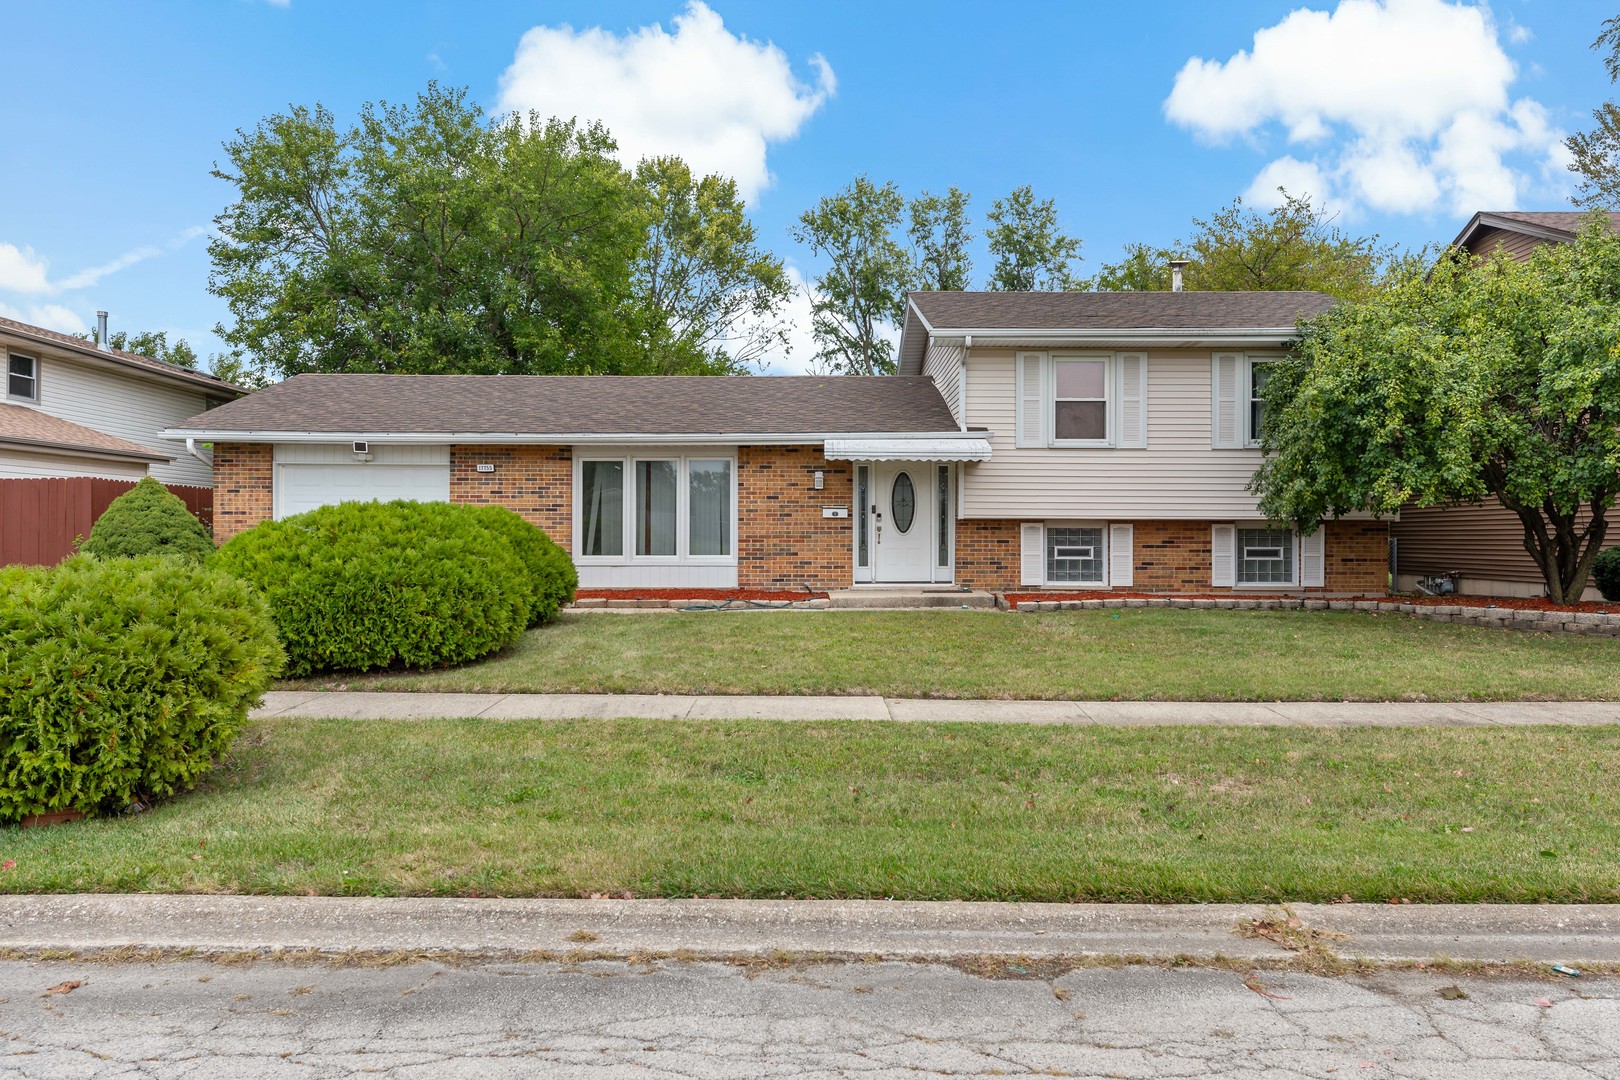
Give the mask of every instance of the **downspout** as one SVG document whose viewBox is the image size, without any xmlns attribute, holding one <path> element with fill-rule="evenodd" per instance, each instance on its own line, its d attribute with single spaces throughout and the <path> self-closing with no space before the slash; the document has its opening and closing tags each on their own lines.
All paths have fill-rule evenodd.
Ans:
<svg viewBox="0 0 1620 1080">
<path fill-rule="evenodd" d="M 207 454 L 196 447 L 196 442 L 194 437 L 187 437 L 185 440 L 185 446 L 187 454 L 200 461 L 211 469 L 213 468 L 213 460 L 211 454 Z"/>
<path fill-rule="evenodd" d="M 962 357 L 959 362 L 958 381 L 958 399 L 959 429 L 964 432 L 968 429 L 966 412 L 967 372 L 968 356 L 972 346 L 972 335 L 965 335 Z"/>
</svg>

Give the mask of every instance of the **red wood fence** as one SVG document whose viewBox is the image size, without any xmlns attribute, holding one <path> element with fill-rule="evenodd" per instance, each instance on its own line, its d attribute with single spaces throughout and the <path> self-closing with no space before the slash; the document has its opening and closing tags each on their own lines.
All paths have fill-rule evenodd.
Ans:
<svg viewBox="0 0 1620 1080">
<path fill-rule="evenodd" d="M 40 479 L 0 479 L 0 565 L 19 563 L 53 565 L 74 552 L 76 540 L 87 535 L 95 521 L 113 500 L 135 486 L 133 481 L 83 477 Z M 212 526 L 212 489 L 171 484 L 169 488 L 205 525 Z"/>
</svg>

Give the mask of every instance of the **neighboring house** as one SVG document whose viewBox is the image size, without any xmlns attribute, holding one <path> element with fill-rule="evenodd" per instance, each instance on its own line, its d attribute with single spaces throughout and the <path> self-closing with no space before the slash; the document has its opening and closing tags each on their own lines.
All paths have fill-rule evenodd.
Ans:
<svg viewBox="0 0 1620 1080">
<path fill-rule="evenodd" d="M 215 532 L 223 540 L 261 521 L 348 499 L 417 498 L 507 505 L 570 549 L 586 587 L 843 587 L 895 583 L 988 588 L 1383 592 L 1387 584 L 1387 524 L 1370 520 L 1335 521 L 1308 538 L 1261 521 L 1247 484 L 1261 457 L 1254 438 L 1266 365 L 1292 341 L 1297 320 L 1324 311 L 1333 300 L 1316 293 L 917 293 L 910 298 L 897 375 L 889 377 L 592 377 L 301 375 L 180 423 L 167 436 L 209 441 L 215 446 Z"/>
<path fill-rule="evenodd" d="M 6 368 L 5 396 L 0 401 L 0 477 L 23 478 L 91 477 L 132 481 L 150 475 L 168 484 L 210 488 L 212 475 L 206 452 L 161 434 L 164 429 L 213 406 L 240 396 L 244 391 L 210 375 L 132 353 L 100 348 L 92 342 L 0 317 L 0 357 Z"/>
<path fill-rule="evenodd" d="M 1391 530 L 1396 541 L 1397 587 L 1410 591 L 1419 579 L 1456 573 L 1460 592 L 1492 595 L 1539 596 L 1545 593 L 1544 577 L 1524 546 L 1524 530 L 1519 518 L 1492 496 L 1480 505 L 1404 510 Z M 1521 262 L 1540 244 L 1573 242 L 1587 220 L 1588 212 L 1476 212 L 1452 243 L 1452 247 L 1486 258 L 1500 249 Z M 1620 229 L 1620 212 L 1608 214 L 1612 228 Z M 1601 599 L 1595 588 L 1588 588 L 1586 599 Z"/>
</svg>

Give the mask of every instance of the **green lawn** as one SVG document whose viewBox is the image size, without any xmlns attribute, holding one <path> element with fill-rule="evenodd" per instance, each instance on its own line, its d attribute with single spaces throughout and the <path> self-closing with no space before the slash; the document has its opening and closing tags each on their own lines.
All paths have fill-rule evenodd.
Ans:
<svg viewBox="0 0 1620 1080">
<path fill-rule="evenodd" d="M 1502 630 L 1432 622 L 1399 615 L 1346 612 L 1123 609 L 1042 614 L 983 612 L 743 612 L 660 614 L 565 614 L 558 623 L 529 633 L 517 646 L 484 662 L 445 671 L 317 678 L 284 684 L 290 687 L 443 691 L 858 694 L 912 697 L 1229 700 L 1368 700 L 1611 699 L 1620 697 L 1620 639 Z"/>
<path fill-rule="evenodd" d="M 732 723 L 280 720 L 254 723 L 203 788 L 139 816 L 34 830 L 0 829 L 0 890 L 561 896 L 628 891 L 638 896 L 865 897 L 1144 901 L 1257 901 L 1409 898 L 1415 901 L 1620 901 L 1620 728 L 1422 729 L 1039 728 L 1034 726 Z"/>
</svg>

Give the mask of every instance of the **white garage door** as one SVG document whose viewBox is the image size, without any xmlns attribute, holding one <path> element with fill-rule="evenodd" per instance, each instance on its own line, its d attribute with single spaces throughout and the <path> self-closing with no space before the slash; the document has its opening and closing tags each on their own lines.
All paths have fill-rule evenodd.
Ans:
<svg viewBox="0 0 1620 1080">
<path fill-rule="evenodd" d="M 344 464 L 284 464 L 279 467 L 279 517 L 285 517 L 322 506 L 348 501 L 387 501 L 399 499 L 422 501 L 449 501 L 449 464 L 401 465 L 366 463 Z"/>
</svg>

